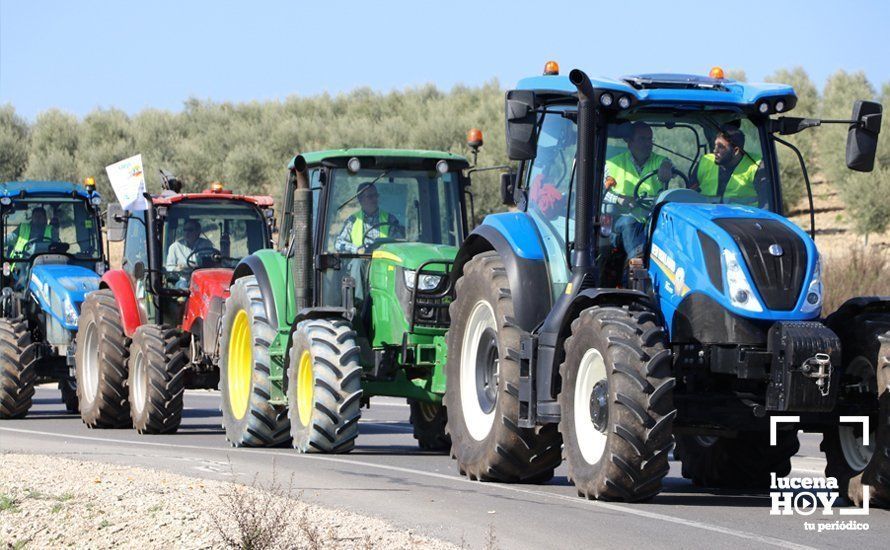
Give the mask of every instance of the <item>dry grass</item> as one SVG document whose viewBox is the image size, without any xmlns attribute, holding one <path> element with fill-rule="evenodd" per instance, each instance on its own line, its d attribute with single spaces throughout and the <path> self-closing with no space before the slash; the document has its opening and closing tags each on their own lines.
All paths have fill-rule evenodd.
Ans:
<svg viewBox="0 0 890 550">
<path fill-rule="evenodd" d="M 836 310 L 843 302 L 852 297 L 881 295 L 890 297 L 890 257 L 878 247 L 867 248 L 853 244 L 846 253 L 824 256 L 824 267 L 823 281 L 825 289 L 825 299 L 822 313 L 826 315 Z"/>
</svg>

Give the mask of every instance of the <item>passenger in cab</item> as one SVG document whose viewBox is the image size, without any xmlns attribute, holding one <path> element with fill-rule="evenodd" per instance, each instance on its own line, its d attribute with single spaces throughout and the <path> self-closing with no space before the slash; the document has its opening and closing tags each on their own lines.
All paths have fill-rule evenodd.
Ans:
<svg viewBox="0 0 890 550">
<path fill-rule="evenodd" d="M 759 178 L 760 161 L 745 152 L 745 134 L 739 129 L 731 128 L 721 131 L 715 138 L 713 153 L 703 156 L 694 175 L 693 188 L 698 189 L 703 195 L 717 199 L 721 202 L 727 202 L 757 206 L 759 202 L 756 182 Z"/>
</svg>

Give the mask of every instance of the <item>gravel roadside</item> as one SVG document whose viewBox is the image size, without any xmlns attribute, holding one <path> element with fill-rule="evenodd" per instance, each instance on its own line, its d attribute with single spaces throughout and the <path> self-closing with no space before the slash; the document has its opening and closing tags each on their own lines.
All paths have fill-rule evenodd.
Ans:
<svg viewBox="0 0 890 550">
<path fill-rule="evenodd" d="M 278 485 L 262 487 L 199 479 L 151 470 L 41 455 L 1 454 L 0 464 L 0 548 L 203 548 L 368 548 L 453 549 L 453 545 L 396 528 L 381 520 L 345 511 L 319 507 L 288 496 L 287 480 Z"/>
</svg>

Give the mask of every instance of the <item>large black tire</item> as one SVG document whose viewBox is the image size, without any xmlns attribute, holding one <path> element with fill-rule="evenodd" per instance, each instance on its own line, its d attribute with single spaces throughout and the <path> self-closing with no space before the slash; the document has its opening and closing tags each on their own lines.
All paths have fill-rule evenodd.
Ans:
<svg viewBox="0 0 890 550">
<path fill-rule="evenodd" d="M 235 447 L 267 447 L 284 445 L 290 440 L 288 419 L 284 407 L 270 404 L 272 392 L 270 347 L 276 335 L 276 327 L 272 326 L 266 315 L 262 294 L 255 276 L 247 276 L 235 281 L 226 304 L 220 343 L 220 377 L 221 407 L 226 438 Z"/>
<path fill-rule="evenodd" d="M 858 316 L 841 327 L 833 327 L 841 337 L 843 358 L 843 373 L 841 379 L 839 401 L 850 400 L 865 404 L 872 403 L 876 414 L 871 414 L 869 447 L 863 447 L 861 426 L 853 424 L 839 424 L 825 430 L 821 447 L 826 456 L 826 475 L 837 478 L 841 493 L 859 507 L 864 503 L 863 484 L 870 486 L 870 500 L 890 503 L 890 315 L 870 313 Z"/>
<path fill-rule="evenodd" d="M 777 431 L 777 446 L 770 446 L 768 432 L 744 432 L 733 438 L 726 437 L 683 435 L 677 437 L 676 456 L 682 463 L 682 475 L 698 486 L 719 488 L 740 489 L 750 491 L 766 491 L 770 486 L 771 473 L 775 473 L 779 478 L 789 474 L 792 467 L 790 458 L 796 454 L 800 447 L 796 430 Z"/>
<path fill-rule="evenodd" d="M 451 327 L 446 336 L 448 351 L 446 392 L 443 400 L 447 411 L 446 429 L 452 441 L 451 454 L 457 460 L 459 471 L 473 480 L 511 482 L 542 482 L 552 477 L 553 471 L 561 462 L 561 440 L 555 424 L 531 428 L 519 428 L 519 362 L 520 331 L 513 323 L 513 300 L 503 262 L 497 253 L 492 251 L 477 255 L 464 265 L 464 271 L 456 285 L 456 298 L 450 307 Z"/>
<path fill-rule="evenodd" d="M 561 414 L 559 429 L 562 435 L 569 474 L 580 496 L 590 499 L 615 500 L 631 502 L 649 499 L 660 492 L 662 480 L 669 471 L 668 456 L 672 446 L 672 426 L 676 411 L 673 405 L 674 379 L 671 374 L 671 352 L 666 346 L 666 335 L 654 312 L 638 307 L 594 307 L 586 308 L 572 323 L 571 335 L 565 342 L 565 362 L 561 365 L 562 389 L 559 395 Z"/>
<path fill-rule="evenodd" d="M 134 335 L 130 350 L 128 387 L 129 393 L 130 413 L 134 427 L 139 434 L 170 434 L 177 432 L 182 420 L 185 368 L 188 362 L 184 347 L 186 342 L 183 334 L 178 328 L 167 326 L 151 324 L 140 326 Z"/>
<path fill-rule="evenodd" d="M 58 387 L 61 394 L 61 399 L 68 413 L 75 414 L 79 413 L 79 408 L 77 395 L 76 382 L 75 378 L 66 377 L 59 380 Z"/>
<path fill-rule="evenodd" d="M 31 336 L 22 317 L 11 319 L 0 319 L 0 419 L 15 419 L 25 417 L 32 405 L 32 400 L 36 378 L 36 359 L 35 346 L 31 341 Z"/>
<path fill-rule="evenodd" d="M 451 441 L 446 431 L 447 413 L 445 407 L 439 404 L 418 401 L 413 399 L 409 399 L 410 413 L 410 422 L 413 428 L 413 434 L 420 448 L 427 451 L 442 453 L 447 453 L 451 447 Z"/>
<path fill-rule="evenodd" d="M 129 348 L 130 340 L 124 333 L 122 320 L 114 294 L 110 289 L 101 289 L 89 294 L 82 306 L 77 337 L 75 358 L 77 394 L 82 421 L 90 428 L 129 428 L 131 424 L 127 390 Z"/>
<path fill-rule="evenodd" d="M 360 350 L 356 343 L 356 334 L 349 323 L 344 320 L 317 319 L 300 322 L 295 330 L 289 355 L 287 397 L 293 447 L 301 452 L 345 453 L 353 450 L 358 434 L 358 424 L 361 414 L 361 379 Z"/>
</svg>

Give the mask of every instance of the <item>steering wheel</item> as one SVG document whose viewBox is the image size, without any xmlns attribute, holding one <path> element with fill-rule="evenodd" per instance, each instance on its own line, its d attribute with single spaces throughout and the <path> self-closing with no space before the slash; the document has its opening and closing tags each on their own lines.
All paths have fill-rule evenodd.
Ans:
<svg viewBox="0 0 890 550">
<path fill-rule="evenodd" d="M 644 182 L 658 174 L 658 170 L 653 170 L 641 178 L 634 187 L 633 197 L 635 202 L 644 202 L 648 199 L 649 200 L 654 199 L 657 194 L 664 190 L 666 185 L 659 180 L 660 187 L 657 193 L 652 197 L 645 195 L 641 197 L 639 192 L 641 187 Z M 672 165 L 671 170 L 672 177 L 679 176 L 684 182 L 684 187 L 689 189 L 690 183 L 688 177 L 683 173 L 674 167 Z"/>
<path fill-rule="evenodd" d="M 68 243 L 57 241 L 47 240 L 46 238 L 31 238 L 25 245 L 24 249 L 33 249 L 34 251 L 31 255 L 32 257 L 41 254 L 51 253 L 52 254 L 67 253 L 70 247 Z M 46 250 L 38 252 L 37 247 L 38 244 L 43 244 L 46 243 Z"/>
<path fill-rule="evenodd" d="M 392 237 L 379 237 L 369 244 L 365 246 L 364 244 L 369 234 L 373 229 L 390 225 L 389 222 L 372 224 L 365 230 L 361 241 L 365 247 L 373 249 L 383 244 L 405 240 L 403 239 Z"/>
<path fill-rule="evenodd" d="M 192 268 L 197 268 L 202 267 L 202 260 L 201 256 L 210 258 L 218 262 L 217 258 L 221 258 L 221 253 L 218 249 L 212 248 L 200 248 L 192 251 L 186 259 L 186 266 Z"/>
</svg>

